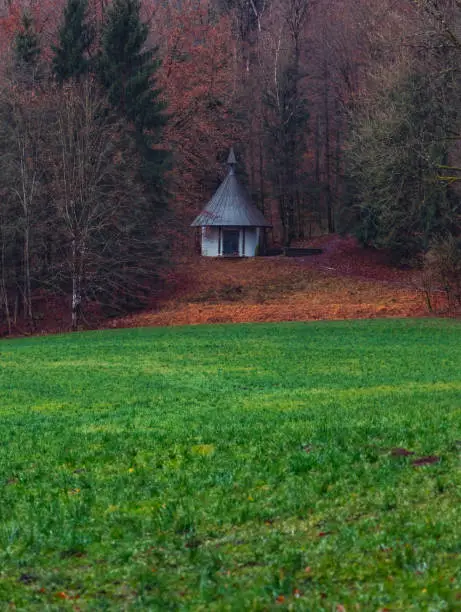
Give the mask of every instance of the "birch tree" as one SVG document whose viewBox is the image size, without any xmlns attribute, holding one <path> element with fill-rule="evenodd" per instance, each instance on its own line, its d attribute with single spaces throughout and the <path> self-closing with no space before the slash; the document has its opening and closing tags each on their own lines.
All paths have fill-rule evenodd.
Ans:
<svg viewBox="0 0 461 612">
<path fill-rule="evenodd" d="M 144 196 L 142 186 L 137 179 L 141 162 L 123 121 L 108 111 L 107 101 L 96 83 L 89 78 L 77 82 L 72 82 L 55 91 L 56 101 L 56 116 L 50 132 L 47 147 L 50 152 L 52 195 L 58 225 L 62 231 L 65 272 L 71 293 L 71 325 L 74 330 L 79 326 L 85 307 L 92 301 L 122 309 L 122 303 L 132 302 L 146 290 L 146 282 L 154 277 L 157 258 L 157 239 L 154 235 L 154 208 Z"/>
<path fill-rule="evenodd" d="M 22 89 L 16 82 L 11 82 L 9 90 L 0 101 L 3 126 L 2 132 L 4 140 L 1 160 L 3 189 L 5 196 L 4 205 L 8 206 L 9 225 L 14 221 L 12 261 L 10 265 L 14 265 L 18 297 L 15 308 L 16 316 L 20 305 L 25 318 L 33 324 L 32 290 L 34 271 L 33 263 L 35 244 L 39 235 L 38 212 L 42 203 L 44 169 L 43 168 L 42 147 L 47 119 L 46 111 L 34 90 Z"/>
<path fill-rule="evenodd" d="M 279 214 L 283 230 L 283 242 L 288 245 L 302 233 L 302 210 L 305 205 L 305 182 L 303 178 L 303 156 L 306 151 L 309 115 L 303 80 L 306 75 L 303 65 L 305 50 L 303 46 L 305 30 L 313 4 L 312 0 L 288 0 L 275 21 L 269 43 L 265 46 L 272 49 L 270 63 L 266 63 L 265 89 L 263 93 L 264 107 L 265 141 L 268 158 L 267 165 L 273 193 L 278 203 Z"/>
</svg>

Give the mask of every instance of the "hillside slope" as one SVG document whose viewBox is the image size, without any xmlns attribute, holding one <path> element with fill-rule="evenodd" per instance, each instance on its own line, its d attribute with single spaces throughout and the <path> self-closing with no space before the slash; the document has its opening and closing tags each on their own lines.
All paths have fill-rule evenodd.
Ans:
<svg viewBox="0 0 461 612">
<path fill-rule="evenodd" d="M 110 326 L 155 326 L 237 322 L 301 321 L 327 319 L 354 319 L 384 317 L 410 317 L 427 316 L 427 308 L 419 285 L 418 272 L 394 268 L 388 264 L 384 253 L 360 248 L 352 238 L 343 238 L 336 235 L 317 239 L 311 246 L 321 246 L 323 254 L 302 258 L 272 257 L 249 259 L 216 259 L 196 257 L 182 260 L 169 281 L 170 294 L 161 300 L 155 310 L 113 321 Z"/>
</svg>

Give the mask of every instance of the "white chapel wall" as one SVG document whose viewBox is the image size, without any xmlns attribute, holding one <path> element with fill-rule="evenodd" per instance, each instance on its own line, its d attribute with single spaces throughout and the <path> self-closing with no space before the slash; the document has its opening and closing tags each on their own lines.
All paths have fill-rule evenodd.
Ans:
<svg viewBox="0 0 461 612">
<path fill-rule="evenodd" d="M 255 256 L 257 247 L 259 240 L 260 229 L 258 228 L 247 227 L 245 230 L 245 240 L 243 240 L 243 228 L 239 228 L 239 255 L 242 256 L 251 257 Z M 202 227 L 202 256 L 217 257 L 220 255 L 219 250 L 219 240 L 220 242 L 219 227 Z M 237 229 L 234 227 L 229 227 L 229 229 Z M 227 228 L 221 228 L 224 230 Z"/>
<path fill-rule="evenodd" d="M 216 257 L 220 254 L 218 253 L 219 245 L 219 227 L 202 227 L 202 256 Z"/>
<path fill-rule="evenodd" d="M 248 257 L 255 256 L 256 252 L 256 248 L 258 243 L 258 239 L 259 229 L 255 228 L 246 228 L 245 233 L 245 251 L 244 255 Z"/>
</svg>

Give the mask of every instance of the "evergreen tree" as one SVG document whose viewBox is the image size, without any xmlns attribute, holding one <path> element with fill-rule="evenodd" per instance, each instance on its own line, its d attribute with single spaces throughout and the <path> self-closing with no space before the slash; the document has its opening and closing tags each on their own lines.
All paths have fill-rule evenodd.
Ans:
<svg viewBox="0 0 461 612">
<path fill-rule="evenodd" d="M 387 247 L 392 249 L 396 257 L 404 260 L 427 248 L 435 236 L 452 232 L 459 216 L 460 198 L 448 183 L 439 180 L 440 169 L 447 166 L 449 158 L 450 134 L 457 121 L 455 108 L 458 95 L 450 74 L 446 71 L 440 75 L 416 73 L 403 76 L 393 89 L 386 91 L 366 110 L 353 127 L 348 150 L 348 171 L 349 185 L 345 229 L 353 229 L 361 240 L 376 247 Z"/>
<path fill-rule="evenodd" d="M 20 67 L 36 68 L 40 57 L 41 52 L 39 38 L 34 26 L 34 22 L 32 17 L 28 12 L 24 12 L 21 17 L 20 28 L 15 37 L 14 42 L 14 53 L 17 66 Z"/>
<path fill-rule="evenodd" d="M 59 31 L 59 41 L 58 45 L 52 47 L 54 52 L 53 65 L 53 70 L 58 83 L 62 84 L 66 80 L 73 78 L 79 79 L 84 74 L 88 71 L 89 65 L 88 52 L 94 38 L 94 33 L 91 27 L 85 22 L 87 6 L 87 0 L 67 0 L 67 4 L 64 10 L 64 21 Z"/>
<path fill-rule="evenodd" d="M 148 26 L 140 20 L 140 0 L 114 0 L 108 11 L 102 35 L 102 47 L 98 65 L 99 78 L 106 89 L 111 105 L 134 126 L 137 145 L 143 159 L 142 175 L 145 182 L 158 191 L 161 184 L 162 169 L 165 161 L 165 153 L 152 148 L 159 140 L 161 129 L 167 121 L 166 104 L 160 98 L 161 91 L 155 88 L 155 74 L 160 64 L 159 60 L 155 58 L 156 49 L 150 50 L 145 48 L 148 35 Z"/>
</svg>

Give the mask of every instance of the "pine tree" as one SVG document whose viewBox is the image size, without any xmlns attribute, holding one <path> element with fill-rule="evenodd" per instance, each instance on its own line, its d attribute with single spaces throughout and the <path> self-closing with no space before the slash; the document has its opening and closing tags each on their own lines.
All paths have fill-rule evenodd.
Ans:
<svg viewBox="0 0 461 612">
<path fill-rule="evenodd" d="M 98 64 L 99 79 L 107 91 L 109 100 L 114 109 L 134 126 L 137 145 L 143 159 L 142 175 L 145 182 L 158 191 L 162 183 L 162 172 L 166 157 L 164 152 L 152 148 L 152 145 L 158 143 L 161 131 L 167 120 L 166 103 L 160 99 L 161 91 L 155 88 L 155 74 L 161 62 L 155 56 L 157 49 L 149 50 L 145 48 L 148 35 L 148 26 L 140 20 L 140 0 L 115 0 L 108 10 L 102 36 L 102 47 Z"/>
<path fill-rule="evenodd" d="M 20 66 L 37 67 L 41 52 L 38 34 L 35 30 L 33 18 L 28 12 L 24 12 L 21 18 L 20 28 L 15 37 L 14 44 L 14 52 L 17 65 Z"/>
<path fill-rule="evenodd" d="M 455 230 L 461 204 L 459 196 L 448 181 L 439 181 L 440 169 L 447 166 L 450 155 L 450 135 L 457 120 L 456 111 L 457 90 L 453 89 L 451 76 L 447 70 L 437 74 L 412 72 L 401 76 L 393 87 L 379 93 L 376 99 L 365 101 L 362 115 L 358 115 L 351 129 L 350 141 L 347 153 L 349 192 L 344 213 L 345 229 L 352 229 L 361 241 L 379 248 L 391 248 L 396 259 L 407 261 L 420 252 L 426 250 L 435 237 L 451 233 Z"/>
<path fill-rule="evenodd" d="M 64 12 L 64 21 L 59 31 L 59 41 L 58 45 L 52 47 L 54 52 L 53 65 L 53 69 L 57 82 L 61 84 L 72 77 L 78 79 L 89 70 L 89 65 L 88 52 L 94 38 L 94 33 L 92 29 L 86 22 L 87 0 L 68 0 Z"/>
</svg>

